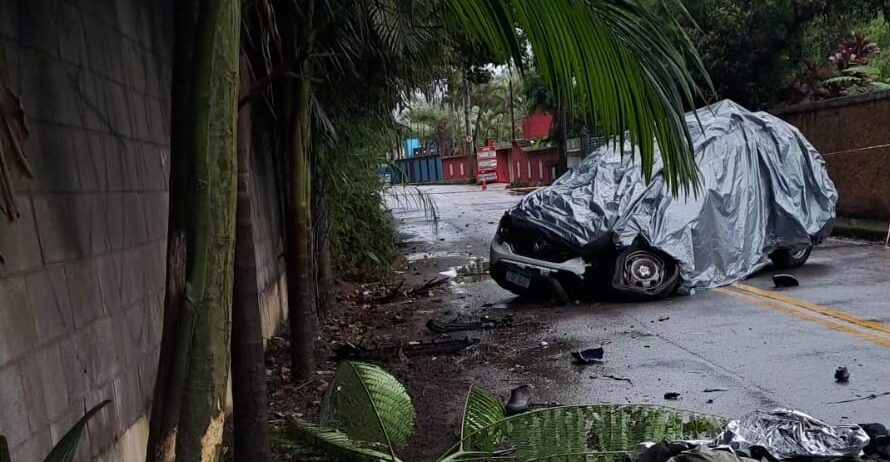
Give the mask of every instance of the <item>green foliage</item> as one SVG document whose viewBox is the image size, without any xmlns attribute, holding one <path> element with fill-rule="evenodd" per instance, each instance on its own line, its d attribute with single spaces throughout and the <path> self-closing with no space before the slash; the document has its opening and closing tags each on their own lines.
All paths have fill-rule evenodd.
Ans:
<svg viewBox="0 0 890 462">
<path fill-rule="evenodd" d="M 634 155 L 640 155 L 644 177 L 652 176 L 656 142 L 660 149 L 664 175 L 673 192 L 692 189 L 696 186 L 697 171 L 691 151 L 691 144 L 685 120 L 685 108 L 693 105 L 699 90 L 688 68 L 695 68 L 704 76 L 704 68 L 692 43 L 680 26 L 676 14 L 663 7 L 635 1 L 613 0 L 597 2 L 574 1 L 558 2 L 542 2 L 535 0 L 446 0 L 455 20 L 472 40 L 487 44 L 498 55 L 511 55 L 516 63 L 522 63 L 526 42 L 532 51 L 534 65 L 558 101 L 564 101 L 569 108 L 580 108 L 593 121 L 595 112 L 597 125 L 604 135 L 629 139 L 634 147 Z"/>
<path fill-rule="evenodd" d="M 451 462 L 458 461 L 503 459 L 527 462 L 547 460 L 621 462 L 642 442 L 653 441 L 711 438 L 722 430 L 727 421 L 718 417 L 648 405 L 588 405 L 547 408 L 507 417 L 498 397 L 476 386 L 470 388 L 466 401 L 461 428 L 461 440 L 438 460 Z M 344 362 L 339 368 L 324 399 L 321 425 L 317 427 L 297 420 L 273 429 L 276 449 L 300 460 L 358 460 L 363 461 L 396 460 L 392 445 L 406 443 L 413 427 L 414 410 L 403 386 L 393 377 L 378 367 L 361 363 Z"/>
<path fill-rule="evenodd" d="M 371 364 L 347 361 L 341 364 L 328 388 L 322 406 L 320 424 L 322 428 L 338 430 L 357 440 L 387 447 L 400 448 L 405 446 L 414 429 L 415 412 L 410 397 L 405 389 L 397 379 L 379 367 Z"/>
<path fill-rule="evenodd" d="M 473 440 L 469 437 L 476 434 L 482 430 L 506 418 L 504 406 L 499 398 L 486 390 L 476 386 L 471 386 L 466 401 L 461 426 L 461 439 L 460 446 L 462 450 L 473 446 Z M 491 449 L 495 446 L 500 443 L 500 438 L 495 437 L 489 440 L 493 443 Z"/>
<path fill-rule="evenodd" d="M 732 0 L 683 0 L 698 27 L 688 26 L 720 98 L 729 98 L 753 109 L 769 107 L 785 101 L 795 102 L 798 97 L 789 85 L 803 77 L 795 75 L 808 63 L 821 66 L 840 40 L 852 30 L 878 16 L 882 10 L 882 0 L 754 0 L 743 2 Z"/>
<path fill-rule="evenodd" d="M 92 408 L 80 419 L 75 424 L 51 450 L 44 460 L 44 462 L 70 462 L 74 459 L 79 442 L 87 422 L 107 405 L 112 402 L 107 400 L 98 404 Z M 10 454 L 6 438 L 0 435 L 0 462 L 11 462 Z"/>
<path fill-rule="evenodd" d="M 324 429 L 309 423 L 299 420 L 293 420 L 283 424 L 272 425 L 272 443 L 275 451 L 286 456 L 290 460 L 326 462 L 331 461 L 358 462 L 401 462 L 392 455 L 368 447 L 366 443 L 356 441 L 345 434 L 336 430 Z"/>
<path fill-rule="evenodd" d="M 588 405 L 584 406 L 568 406 L 536 410 L 499 420 L 463 438 L 461 449 L 442 460 L 467 460 L 467 455 L 483 459 L 494 457 L 508 450 L 512 460 L 527 462 L 545 460 L 620 462 L 642 442 L 651 441 L 709 438 L 720 432 L 725 424 L 724 419 L 651 405 Z"/>
</svg>

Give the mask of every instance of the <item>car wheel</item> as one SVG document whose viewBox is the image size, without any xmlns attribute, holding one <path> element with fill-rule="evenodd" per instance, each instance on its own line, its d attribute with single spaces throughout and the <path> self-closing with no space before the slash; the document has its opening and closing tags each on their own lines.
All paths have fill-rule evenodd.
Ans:
<svg viewBox="0 0 890 462">
<path fill-rule="evenodd" d="M 780 249 L 773 252 L 769 255 L 769 257 L 776 268 L 783 269 L 787 269 L 799 267 L 806 263 L 811 253 L 813 246 L 808 246 L 797 250 L 785 249 Z"/>
<path fill-rule="evenodd" d="M 665 298 L 673 293 L 679 283 L 679 269 L 674 261 L 661 253 L 637 247 L 630 247 L 621 251 L 615 259 L 612 285 L 614 290 L 625 297 L 637 300 L 656 300 Z"/>
</svg>

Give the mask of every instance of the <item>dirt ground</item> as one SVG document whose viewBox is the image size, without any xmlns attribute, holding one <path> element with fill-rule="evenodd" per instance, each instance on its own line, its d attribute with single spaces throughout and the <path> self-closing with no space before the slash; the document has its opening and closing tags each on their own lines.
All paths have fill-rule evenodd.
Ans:
<svg viewBox="0 0 890 462">
<path fill-rule="evenodd" d="M 318 376 L 308 383 L 294 384 L 290 382 L 287 334 L 274 337 L 266 357 L 267 371 L 269 378 L 270 410 L 274 418 L 296 417 L 317 422 L 321 399 L 337 364 L 336 347 L 350 344 L 369 349 L 391 346 L 410 347 L 411 342 L 428 342 L 464 339 L 468 336 L 480 341 L 456 354 L 422 354 L 415 356 L 402 352 L 368 361 L 379 365 L 393 374 L 406 386 L 416 409 L 415 431 L 412 441 L 398 453 L 406 461 L 434 460 L 457 441 L 465 394 L 474 381 L 469 371 L 485 362 L 497 359 L 501 351 L 496 346 L 531 325 L 531 318 L 510 316 L 516 327 L 469 331 L 449 334 L 434 334 L 425 326 L 429 319 L 466 322 L 479 320 L 478 310 L 473 316 L 461 315 L 443 302 L 450 292 L 447 282 L 411 297 L 399 295 L 389 302 L 375 302 L 393 291 L 379 284 L 361 285 L 340 285 L 337 310 L 321 322 L 322 337 L 327 343 L 318 346 Z M 488 320 L 504 319 L 503 310 L 492 308 Z M 402 287 L 400 294 L 413 288 Z"/>
</svg>

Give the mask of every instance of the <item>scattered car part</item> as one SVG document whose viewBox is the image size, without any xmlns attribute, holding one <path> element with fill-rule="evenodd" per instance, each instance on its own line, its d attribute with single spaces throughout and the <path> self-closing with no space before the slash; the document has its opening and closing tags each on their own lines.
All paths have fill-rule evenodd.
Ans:
<svg viewBox="0 0 890 462">
<path fill-rule="evenodd" d="M 799 282 L 795 276 L 788 274 L 776 274 L 772 276 L 772 278 L 775 288 L 782 288 L 795 287 L 799 286 Z"/>
<path fill-rule="evenodd" d="M 867 455 L 872 456 L 876 455 L 882 458 L 886 459 L 890 458 L 890 434 L 884 425 L 877 423 L 859 424 L 869 437 L 869 444 L 863 448 L 863 452 Z"/>
<path fill-rule="evenodd" d="M 471 330 L 487 330 L 499 328 L 508 328 L 514 326 L 514 321 L 512 316 L 506 316 L 501 319 L 491 319 L 487 317 L 482 317 L 479 321 L 469 322 L 464 322 L 454 321 L 445 323 L 434 319 L 429 319 L 425 325 L 432 333 L 441 334 L 459 332 Z"/>
<path fill-rule="evenodd" d="M 531 391 L 530 387 L 526 385 L 522 385 L 511 390 L 510 398 L 505 407 L 506 415 L 509 416 L 528 411 L 531 398 Z"/>
<path fill-rule="evenodd" d="M 676 392 L 668 392 L 664 394 L 664 399 L 667 400 L 678 400 L 680 397 L 680 393 Z"/>
<path fill-rule="evenodd" d="M 716 438 L 712 444 L 729 446 L 736 450 L 746 450 L 754 446 L 761 446 L 777 459 L 811 458 L 816 457 L 834 458 L 857 457 L 870 440 L 865 431 L 857 425 L 844 425 L 832 426 L 799 411 L 786 409 L 776 409 L 768 412 L 757 411 L 729 423 L 723 433 Z"/>
<path fill-rule="evenodd" d="M 575 351 L 571 353 L 572 357 L 575 358 L 577 364 L 590 364 L 598 362 L 601 362 L 604 356 L 604 351 L 603 347 L 596 347 L 598 348 L 584 349 L 586 350 Z"/>
<path fill-rule="evenodd" d="M 476 339 L 462 339 L 427 342 L 413 342 L 406 344 L 391 345 L 374 348 L 368 348 L 348 343 L 338 346 L 335 350 L 335 355 L 338 360 L 350 359 L 355 360 L 389 360 L 403 355 L 407 357 L 457 354 L 480 341 Z"/>
<path fill-rule="evenodd" d="M 547 288 L 534 283 L 534 276 L 555 276 L 569 292 L 612 280 L 618 268 L 623 276 L 626 271 L 622 265 L 605 265 L 628 248 L 637 246 L 675 264 L 680 274 L 676 289 L 681 293 L 733 283 L 767 266 L 771 255 L 780 263 L 801 263 L 808 254 L 808 250 L 830 234 L 836 214 L 837 193 L 828 175 L 824 160 L 795 127 L 765 112 L 751 112 L 730 101 L 723 101 L 689 114 L 687 120 L 701 187 L 695 194 L 672 191 L 665 181 L 659 154 L 648 181 L 643 174 L 638 155 L 626 155 L 634 149 L 628 140 L 623 147 L 612 141 L 599 148 L 552 185 L 529 194 L 504 215 L 491 246 L 492 275 L 498 284 L 521 295 Z M 671 294 L 662 283 L 673 277 L 658 278 L 638 272 L 624 278 L 622 288 L 648 286 L 644 292 L 648 298 Z M 511 280 L 507 276 L 513 270 L 533 276 Z"/>
<path fill-rule="evenodd" d="M 850 375 L 849 370 L 845 367 L 838 367 L 835 371 L 834 376 L 835 380 L 839 383 L 848 383 L 850 379 Z"/>
<path fill-rule="evenodd" d="M 724 392 L 728 391 L 727 389 L 717 388 L 708 388 L 703 390 L 703 393 L 707 393 Z"/>
</svg>

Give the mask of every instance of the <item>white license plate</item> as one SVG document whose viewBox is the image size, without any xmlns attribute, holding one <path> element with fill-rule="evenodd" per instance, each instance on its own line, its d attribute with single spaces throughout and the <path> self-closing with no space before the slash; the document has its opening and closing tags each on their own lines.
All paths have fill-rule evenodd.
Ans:
<svg viewBox="0 0 890 462">
<path fill-rule="evenodd" d="M 506 276 L 506 280 L 511 283 L 515 284 L 526 289 L 529 288 L 531 280 L 530 277 L 517 272 L 511 271 L 507 271 Z"/>
</svg>

